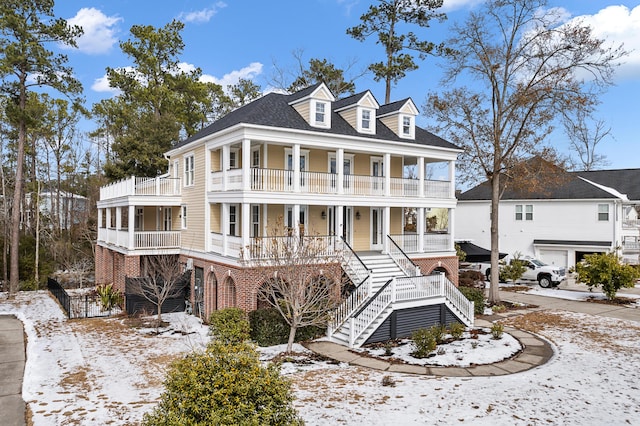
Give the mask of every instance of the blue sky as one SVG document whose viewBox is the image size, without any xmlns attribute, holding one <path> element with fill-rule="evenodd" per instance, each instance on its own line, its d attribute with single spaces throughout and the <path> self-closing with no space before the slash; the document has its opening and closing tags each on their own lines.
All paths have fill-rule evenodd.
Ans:
<svg viewBox="0 0 640 426">
<path fill-rule="evenodd" d="M 156 0 L 152 1 L 108 0 L 57 0 L 55 14 L 83 27 L 86 33 L 79 42 L 79 48 L 65 51 L 77 76 L 83 83 L 88 106 L 113 94 L 105 77 L 105 67 L 124 67 L 132 64 L 120 52 L 118 42 L 129 39 L 131 26 L 137 24 L 161 27 L 176 17 L 186 23 L 183 35 L 185 49 L 181 59 L 188 66 L 200 66 L 206 78 L 224 85 L 233 84 L 240 78 L 250 78 L 268 91 L 276 75 L 274 64 L 281 70 L 292 69 L 296 64 L 292 51 L 301 51 L 305 62 L 312 58 L 327 58 L 340 68 L 351 67 L 347 75 L 358 75 L 371 62 L 381 60 L 383 50 L 371 40 L 361 44 L 347 35 L 344 30 L 359 23 L 359 18 L 375 0 L 288 0 L 268 1 L 246 0 Z M 640 0 L 549 0 L 549 5 L 563 8 L 568 19 L 580 17 L 593 26 L 595 34 L 617 43 L 622 43 L 631 53 L 617 72 L 615 84 L 602 99 L 598 115 L 611 129 L 612 136 L 600 145 L 599 153 L 606 155 L 610 164 L 607 168 L 640 168 L 640 115 L 639 111 L 640 87 Z M 443 73 L 434 57 L 419 62 L 420 68 L 401 80 L 392 91 L 392 101 L 410 96 L 420 108 L 429 91 L 437 90 Z M 432 28 L 416 30 L 420 35 L 431 41 L 440 41 L 447 37 L 450 24 L 464 19 L 469 11 L 477 6 L 482 0 L 444 0 L 444 7 L 449 19 L 443 23 L 432 22 Z M 356 79 L 357 90 L 370 89 L 381 104 L 384 100 L 384 85 L 373 81 L 371 74 Z M 567 148 L 566 136 L 557 131 L 552 142 L 562 150 Z M 92 123 L 85 123 L 86 131 L 93 128 Z M 423 117 L 417 124 L 428 124 Z"/>
</svg>

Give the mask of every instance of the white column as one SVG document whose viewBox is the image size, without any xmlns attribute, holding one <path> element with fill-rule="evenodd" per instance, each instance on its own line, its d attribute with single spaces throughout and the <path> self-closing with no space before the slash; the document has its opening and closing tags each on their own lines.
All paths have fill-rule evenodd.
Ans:
<svg viewBox="0 0 640 426">
<path fill-rule="evenodd" d="M 222 254 L 227 255 L 228 236 L 229 218 L 229 208 L 228 203 L 222 203 L 221 221 L 222 247 Z"/>
<path fill-rule="evenodd" d="M 455 210 L 453 209 L 448 209 L 448 223 L 449 245 L 449 249 L 453 251 L 455 251 L 454 235 L 455 235 Z"/>
<path fill-rule="evenodd" d="M 298 204 L 294 204 L 292 208 L 292 222 L 294 222 L 290 225 L 292 226 L 294 231 L 294 235 L 299 236 L 300 234 L 299 229 L 300 231 L 300 205 Z"/>
<path fill-rule="evenodd" d="M 389 153 L 385 153 L 383 163 L 384 169 L 385 185 L 385 189 L 384 193 L 386 197 L 391 195 L 391 186 L 390 184 L 391 180 L 390 165 L 390 161 L 391 157 Z"/>
<path fill-rule="evenodd" d="M 269 235 L 269 231 L 267 227 L 268 217 L 268 204 L 263 204 L 261 205 L 262 217 L 262 221 L 261 225 L 262 231 L 261 236 L 265 237 Z"/>
<path fill-rule="evenodd" d="M 450 193 L 450 198 L 455 198 L 455 188 L 456 184 L 455 179 L 455 161 L 450 161 L 449 164 L 449 169 Z"/>
<path fill-rule="evenodd" d="M 300 144 L 294 144 L 293 147 L 292 159 L 294 186 L 294 192 L 300 192 Z M 296 218 L 297 223 L 298 218 Z"/>
<path fill-rule="evenodd" d="M 336 151 L 336 167 L 338 187 L 337 188 L 338 194 L 344 194 L 344 149 L 341 148 Z"/>
<path fill-rule="evenodd" d="M 420 157 L 419 156 L 417 165 L 418 169 L 418 182 L 419 180 L 418 196 L 421 198 L 425 196 L 424 190 L 425 186 L 425 161 L 424 157 Z"/>
<path fill-rule="evenodd" d="M 335 207 L 335 217 L 334 219 L 337 226 L 337 227 L 336 231 L 338 236 L 343 236 L 344 232 L 344 219 L 343 214 L 344 206 L 340 205 L 336 206 Z"/>
<path fill-rule="evenodd" d="M 128 247 L 130 248 L 134 248 L 135 234 L 135 206 L 131 205 L 128 208 Z"/>
<path fill-rule="evenodd" d="M 426 208 L 422 207 L 417 209 L 417 227 L 416 229 L 418 241 L 417 249 L 420 253 L 424 252 L 424 244 L 425 222 L 425 209 Z"/>
<path fill-rule="evenodd" d="M 251 170 L 250 155 L 251 153 L 250 140 L 246 138 L 242 140 L 242 187 L 245 192 L 251 189 L 251 175 L 250 177 Z"/>
<path fill-rule="evenodd" d="M 387 205 L 384 209 L 383 232 L 383 252 L 388 254 L 389 250 L 389 240 L 387 237 L 388 233 L 389 235 L 390 227 L 390 207 Z"/>
<path fill-rule="evenodd" d="M 112 209 L 111 208 L 107 208 L 106 211 L 106 227 L 108 230 L 111 226 L 111 213 Z"/>
<path fill-rule="evenodd" d="M 248 247 L 250 243 L 250 228 L 251 220 L 250 213 L 251 209 L 249 203 L 242 203 L 241 206 L 241 247 Z"/>
<path fill-rule="evenodd" d="M 222 181 L 223 191 L 227 191 L 228 172 L 230 160 L 229 157 L 230 153 L 230 149 L 229 145 L 223 145 L 222 150 Z"/>
<path fill-rule="evenodd" d="M 98 229 L 102 228 L 103 220 L 103 209 L 99 208 L 98 208 L 98 218 L 97 216 Z"/>
</svg>

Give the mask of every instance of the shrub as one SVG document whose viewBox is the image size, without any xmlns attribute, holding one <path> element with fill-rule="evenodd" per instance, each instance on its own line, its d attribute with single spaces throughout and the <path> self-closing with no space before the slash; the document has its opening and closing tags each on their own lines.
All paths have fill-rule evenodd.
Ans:
<svg viewBox="0 0 640 426">
<path fill-rule="evenodd" d="M 95 290 L 97 294 L 100 299 L 101 309 L 104 311 L 111 311 L 114 307 L 119 306 L 121 307 L 124 301 L 124 298 L 121 292 L 113 287 L 113 284 L 106 284 L 102 285 L 98 285 Z"/>
<path fill-rule="evenodd" d="M 640 270 L 630 265 L 626 265 L 621 263 L 619 256 L 614 253 L 595 253 L 597 254 L 585 255 L 584 260 L 576 265 L 575 270 L 578 275 L 575 281 L 582 282 L 590 288 L 601 286 L 604 293 L 610 300 L 615 298 L 618 290 L 622 288 L 629 288 L 634 286 L 636 279 L 640 278 Z"/>
<path fill-rule="evenodd" d="M 224 344 L 215 340 L 204 352 L 192 353 L 172 364 L 165 382 L 165 390 L 161 396 L 160 401 L 153 411 L 144 415 L 143 424 L 149 426 L 169 425 L 173 426 L 184 425 L 298 425 L 303 424 L 292 405 L 293 398 L 289 381 L 281 376 L 278 368 L 272 365 L 267 367 L 262 366 L 257 352 L 250 343 Z"/>
<path fill-rule="evenodd" d="M 249 313 L 250 333 L 250 338 L 260 346 L 270 346 L 287 343 L 290 331 L 290 327 L 283 318 L 281 314 L 274 308 L 266 308 L 253 311 Z M 315 326 L 307 326 L 298 329 L 296 333 L 296 341 L 302 341 L 315 338 L 324 333 L 325 329 Z"/>
<path fill-rule="evenodd" d="M 467 287 L 460 287 L 458 288 L 470 301 L 474 302 L 474 314 L 481 314 L 484 312 L 484 308 L 485 300 L 484 291 L 479 289 Z"/>
<path fill-rule="evenodd" d="M 466 328 L 463 324 L 456 322 L 453 323 L 449 325 L 449 332 L 453 338 L 457 340 L 461 338 Z"/>
<path fill-rule="evenodd" d="M 504 325 L 501 323 L 496 322 L 492 324 L 491 331 L 492 337 L 497 340 L 501 339 L 504 331 Z"/>
<path fill-rule="evenodd" d="M 210 316 L 210 323 L 209 328 L 212 335 L 217 341 L 228 344 L 233 344 L 245 342 L 250 338 L 250 330 L 249 323 L 246 312 L 239 308 L 226 308 L 221 310 L 213 312 Z"/>
<path fill-rule="evenodd" d="M 429 328 L 430 332 L 436 340 L 436 344 L 440 344 L 443 342 L 445 333 L 446 333 L 446 326 L 441 324 L 436 324 Z"/>
<path fill-rule="evenodd" d="M 419 329 L 412 334 L 412 339 L 416 347 L 416 351 L 412 354 L 417 358 L 425 358 L 432 352 L 436 349 L 437 345 L 436 339 L 434 335 L 432 334 L 431 329 Z"/>
</svg>

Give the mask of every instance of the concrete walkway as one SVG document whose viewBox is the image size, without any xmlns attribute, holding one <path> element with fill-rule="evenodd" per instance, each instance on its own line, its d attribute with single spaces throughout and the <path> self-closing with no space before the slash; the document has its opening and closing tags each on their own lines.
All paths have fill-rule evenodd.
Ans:
<svg viewBox="0 0 640 426">
<path fill-rule="evenodd" d="M 390 372 L 409 373 L 426 375 L 460 377 L 483 376 L 494 376 L 511 374 L 528 370 L 544 364 L 554 355 L 554 349 L 548 341 L 534 334 L 509 327 L 505 327 L 505 331 L 519 340 L 523 347 L 522 352 L 509 359 L 491 364 L 466 367 L 443 367 L 394 364 L 381 359 L 367 357 L 351 351 L 347 347 L 327 341 L 312 342 L 305 345 L 311 350 L 328 358 L 354 365 Z M 598 303 L 567 300 L 557 298 L 501 291 L 500 296 L 503 301 L 518 302 L 538 307 L 518 310 L 516 315 L 534 311 L 547 310 L 562 310 L 599 316 L 640 322 L 640 309 Z M 475 327 L 491 327 L 491 322 L 486 319 L 476 318 Z M 493 315 L 491 319 L 499 319 L 515 315 L 513 311 Z"/>
<path fill-rule="evenodd" d="M 0 315 L 0 412 L 2 417 L 0 423 L 7 426 L 25 426 L 25 417 L 26 405 L 22 398 L 22 388 L 25 360 L 25 349 L 23 323 L 14 316 L 4 315 Z"/>
</svg>

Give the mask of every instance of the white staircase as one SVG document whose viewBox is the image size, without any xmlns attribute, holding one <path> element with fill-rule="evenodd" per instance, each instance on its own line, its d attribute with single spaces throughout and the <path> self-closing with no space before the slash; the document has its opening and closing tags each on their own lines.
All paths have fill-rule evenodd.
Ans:
<svg viewBox="0 0 640 426">
<path fill-rule="evenodd" d="M 468 301 L 444 275 L 420 276 L 407 276 L 390 255 L 377 253 L 359 254 L 360 268 L 367 267 L 368 276 L 337 310 L 333 322 L 329 327 L 328 335 L 331 340 L 349 347 L 359 347 L 370 337 L 395 309 L 405 303 L 420 303 L 426 306 L 443 303 L 451 310 L 468 326 L 473 325 L 473 303 Z"/>
<path fill-rule="evenodd" d="M 362 261 L 371 272 L 371 281 L 372 293 L 376 293 L 386 282 L 395 277 L 403 277 L 406 275 L 388 254 L 375 253 L 373 254 L 361 254 L 360 258 Z"/>
</svg>

